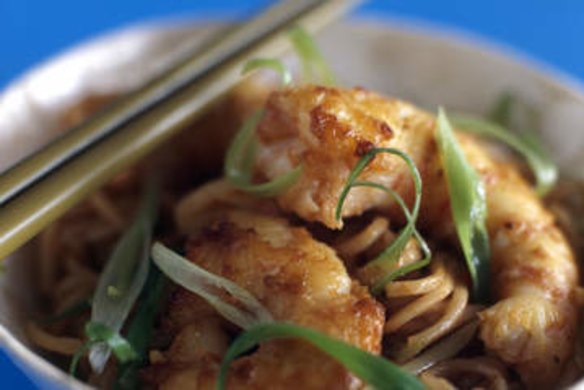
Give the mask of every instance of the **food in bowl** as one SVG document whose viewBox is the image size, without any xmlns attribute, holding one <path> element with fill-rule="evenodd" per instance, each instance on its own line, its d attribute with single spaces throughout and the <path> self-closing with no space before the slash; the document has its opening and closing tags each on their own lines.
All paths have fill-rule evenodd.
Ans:
<svg viewBox="0 0 584 390">
<path fill-rule="evenodd" d="M 74 356 L 73 373 L 99 386 L 210 387 L 216 385 L 221 367 L 228 387 L 341 388 L 383 383 L 388 387 L 493 386 L 549 387 L 565 377 L 568 382 L 580 371 L 575 355 L 578 303 L 578 269 L 572 248 L 553 216 L 524 175 L 515 155 L 477 135 L 453 132 L 449 117 L 443 112 L 436 117 L 408 103 L 359 88 L 352 89 L 308 83 L 267 91 L 257 86 L 243 87 L 212 115 L 193 127 L 206 138 L 184 135 L 138 167 L 115 178 L 107 187 L 47 229 L 40 238 L 40 283 L 51 306 L 50 317 L 29 325 L 29 335 L 40 347 L 61 355 Z M 154 230 L 153 264 L 139 256 L 124 269 L 107 262 L 124 248 L 150 244 L 148 226 Z M 109 318 L 97 309 L 128 301 L 132 293 L 137 302 L 116 329 L 94 317 Z M 157 173 L 160 190 L 143 189 L 143 181 Z M 234 139 L 235 126 L 224 121 L 250 116 Z M 107 358 L 112 350 L 119 359 Z M 564 201 L 555 208 L 570 207 Z M 133 289 L 138 273 L 142 279 Z M 158 209 L 157 223 L 151 216 Z"/>
</svg>

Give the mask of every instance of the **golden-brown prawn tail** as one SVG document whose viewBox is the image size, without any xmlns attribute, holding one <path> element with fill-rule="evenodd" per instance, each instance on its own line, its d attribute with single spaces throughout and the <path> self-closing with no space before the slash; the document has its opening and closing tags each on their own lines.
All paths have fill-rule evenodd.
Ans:
<svg viewBox="0 0 584 390">
<path fill-rule="evenodd" d="M 523 381 L 531 388 L 551 388 L 561 374 L 564 365 L 571 355 L 574 342 L 574 335 L 573 318 L 559 307 L 541 296 L 516 296 L 505 299 L 479 314 L 482 321 L 480 336 L 488 349 L 495 353 L 504 361 L 515 366 Z"/>
<path fill-rule="evenodd" d="M 566 361 L 572 356 L 577 324 L 576 288 L 578 283 L 578 271 L 573 252 L 550 212 L 546 210 L 542 202 L 515 170 L 500 162 L 487 171 L 487 187 L 489 212 L 488 227 L 491 236 L 493 285 L 495 293 L 501 301 L 484 313 L 481 336 L 488 347 L 498 352 L 505 361 L 515 364 L 523 379 L 529 385 L 543 389 L 555 383 Z M 508 334 L 506 346 L 496 337 L 502 325 Z"/>
<path fill-rule="evenodd" d="M 491 247 L 491 279 L 492 293 L 495 304 L 482 312 L 480 336 L 487 349 L 517 370 L 526 384 L 531 387 L 545 388 L 553 384 L 559 377 L 565 364 L 572 354 L 577 323 L 577 306 L 575 295 L 578 282 L 578 270 L 573 253 L 565 237 L 557 226 L 551 213 L 545 209 L 542 201 L 514 166 L 503 161 L 498 161 L 488 153 L 486 147 L 474 138 L 460 133 L 458 138 L 468 160 L 480 175 L 486 188 L 488 210 L 487 225 Z M 434 187 L 436 191 L 431 199 L 441 203 L 438 193 L 444 193 L 437 182 Z M 454 229 L 441 227 L 442 232 Z"/>
</svg>

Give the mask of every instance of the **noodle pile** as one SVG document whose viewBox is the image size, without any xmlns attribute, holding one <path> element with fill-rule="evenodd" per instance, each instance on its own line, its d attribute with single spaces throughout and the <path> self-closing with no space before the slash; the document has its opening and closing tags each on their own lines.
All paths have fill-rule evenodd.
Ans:
<svg viewBox="0 0 584 390">
<path fill-rule="evenodd" d="M 387 284 L 385 288 L 383 301 L 387 308 L 387 318 L 385 326 L 386 355 L 401 365 L 416 359 L 413 369 L 417 374 L 420 368 L 432 367 L 421 377 L 427 385 L 433 388 L 456 388 L 445 379 L 439 377 L 455 377 L 465 372 L 472 372 L 494 388 L 505 382 L 505 370 L 503 365 L 493 359 L 472 358 L 468 359 L 448 359 L 458 354 L 466 345 L 459 343 L 438 343 L 431 354 L 419 354 L 434 345 L 445 336 L 455 333 L 466 324 L 476 323 L 477 312 L 482 308 L 469 304 L 469 291 L 460 271 L 453 260 L 446 253 L 435 254 L 430 266 L 418 274 Z M 386 217 L 377 216 L 361 230 L 350 236 L 337 241 L 335 248 L 339 254 L 348 264 L 365 263 L 376 256 L 380 251 L 391 243 L 395 236 L 389 229 L 390 223 Z M 422 257 L 414 239 L 411 239 L 395 267 L 399 268 L 417 261 Z M 355 271 L 357 277 L 363 282 L 370 285 L 373 280 L 363 268 Z M 492 368 L 493 360 L 497 365 L 497 369 Z"/>
<path fill-rule="evenodd" d="M 45 350 L 70 357 L 82 346 L 83 334 L 83 325 L 89 315 L 89 302 L 96 287 L 100 272 L 115 243 L 125 228 L 129 219 L 133 212 L 136 195 L 128 183 L 119 183 L 113 182 L 107 189 L 103 189 L 42 232 L 38 240 L 40 262 L 37 272 L 39 288 L 46 302 L 48 320 L 39 323 L 29 322 L 27 332 L 32 342 Z M 43 322 L 48 323 L 42 327 Z"/>
<path fill-rule="evenodd" d="M 484 308 L 469 302 L 469 282 L 454 257 L 458 255 L 446 244 L 437 241 L 432 244 L 434 255 L 430 265 L 388 284 L 378 299 L 386 308 L 383 354 L 407 370 L 420 375 L 420 379 L 430 388 L 442 389 L 479 387 L 501 389 L 517 384 L 512 371 L 496 358 L 487 356 L 477 336 L 478 313 Z M 37 272 L 39 289 L 48 309 L 45 314 L 50 318 L 63 315 L 50 321 L 31 321 L 26 328 L 32 342 L 41 349 L 60 356 L 72 356 L 83 343 L 83 325 L 89 316 L 89 302 L 96 287 L 100 272 L 113 246 L 129 223 L 138 203 L 140 178 L 149 170 L 135 169 L 114 179 L 110 184 L 46 229 L 38 238 L 39 260 Z M 172 238 L 200 230 L 215 213 L 221 210 L 235 208 L 288 217 L 295 223 L 300 222 L 282 211 L 270 200 L 256 198 L 233 188 L 224 180 L 215 180 L 202 185 L 188 196 L 180 197 L 185 189 L 165 188 L 163 214 L 174 214 L 174 223 L 163 223 L 162 236 Z M 320 226 L 305 225 L 316 238 L 330 245 L 344 262 L 352 277 L 371 287 L 375 277 L 363 266 L 395 240 L 398 229 L 383 211 L 374 211 L 350 220 L 340 232 L 329 231 Z M 411 238 L 395 267 L 402 267 L 420 260 L 422 255 L 417 242 Z M 158 334 L 150 354 L 152 362 L 164 361 L 163 349 L 175 335 Z M 224 132 L 219 138 L 224 143 L 209 155 L 205 172 L 215 172 L 224 150 L 226 137 Z M 568 229 L 574 229 L 568 212 L 558 202 L 554 207 Z M 76 108 L 71 114 L 75 121 L 88 114 L 84 111 L 81 115 Z M 192 188 L 197 179 L 193 172 L 185 185 Z M 184 175 L 178 175 L 181 185 L 185 187 Z M 213 130 L 217 127 L 217 120 L 210 120 Z M 184 164 L 173 160 L 172 166 Z M 73 313 L 73 307 L 82 307 Z M 185 155 L 192 156 L 192 150 Z"/>
</svg>

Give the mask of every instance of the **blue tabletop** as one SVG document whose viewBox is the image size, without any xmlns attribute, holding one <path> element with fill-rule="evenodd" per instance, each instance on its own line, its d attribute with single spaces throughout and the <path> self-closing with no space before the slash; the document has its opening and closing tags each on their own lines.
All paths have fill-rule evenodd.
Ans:
<svg viewBox="0 0 584 390">
<path fill-rule="evenodd" d="M 74 44 L 100 33 L 130 23 L 177 15 L 202 17 L 227 15 L 231 16 L 246 15 L 271 2 L 266 0 L 113 0 L 86 1 L 70 0 L 0 0 L 0 14 L 2 18 L 0 25 L 0 88 L 31 67 Z M 467 0 L 379 0 L 368 2 L 358 10 L 357 14 L 374 14 L 379 16 L 402 17 L 444 25 L 467 31 L 506 44 L 580 79 L 584 79 L 584 54 L 581 41 L 584 29 L 584 3 L 580 0 L 510 0 L 471 1 Z M 6 356 L 0 353 L 0 387 L 4 389 L 31 389 L 35 387 L 11 363 Z"/>
</svg>

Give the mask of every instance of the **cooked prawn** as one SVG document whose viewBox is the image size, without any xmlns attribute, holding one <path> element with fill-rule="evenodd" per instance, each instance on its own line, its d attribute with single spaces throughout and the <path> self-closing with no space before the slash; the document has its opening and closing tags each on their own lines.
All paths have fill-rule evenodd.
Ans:
<svg viewBox="0 0 584 390">
<path fill-rule="evenodd" d="M 331 248 L 314 240 L 304 228 L 291 227 L 284 219 L 234 209 L 215 214 L 215 218 L 208 226 L 190 238 L 187 247 L 187 258 L 214 273 L 230 279 L 249 291 L 268 309 L 276 320 L 287 321 L 319 330 L 344 341 L 376 354 L 380 354 L 384 320 L 384 309 L 369 295 L 366 288 L 351 280 L 343 264 Z M 226 346 L 226 324 L 217 323 L 217 316 L 191 294 L 183 292 L 183 299 L 172 300 L 170 311 L 178 334 L 161 364 L 154 364 L 148 370 L 162 388 L 209 387 L 214 383 L 220 358 Z M 262 344 L 257 351 L 234 362 L 228 377 L 229 388 L 361 388 L 363 383 L 336 362 L 304 342 L 296 340 L 277 340 Z M 212 339 L 204 342 L 201 333 Z"/>
<path fill-rule="evenodd" d="M 456 241 L 444 171 L 435 140 L 435 117 L 400 100 L 385 98 L 362 89 L 346 89 L 311 86 L 302 86 L 273 93 L 267 103 L 266 114 L 257 129 L 260 145 L 256 173 L 271 179 L 302 163 L 304 167 L 302 176 L 297 183 L 277 198 L 279 205 L 308 221 L 317 221 L 333 229 L 342 228 L 342 222 L 335 219 L 334 211 L 342 189 L 352 168 L 361 156 L 373 147 L 393 147 L 409 154 L 420 170 L 424 184 L 421 223 L 436 238 Z M 564 364 L 571 356 L 577 321 L 575 295 L 578 273 L 573 254 L 565 238 L 556 225 L 554 219 L 528 184 L 511 164 L 496 160 L 478 140 L 466 135 L 457 135 L 471 165 L 477 170 L 486 188 L 488 207 L 488 228 L 492 250 L 492 289 L 497 303 L 482 313 L 480 335 L 487 349 L 518 370 L 524 382 L 529 386 L 546 387 L 556 380 Z M 362 174 L 362 179 L 376 182 L 395 190 L 411 203 L 413 199 L 413 186 L 407 166 L 394 156 L 378 155 Z M 360 215 L 365 211 L 391 204 L 391 200 L 383 192 L 368 188 L 356 188 L 351 191 L 343 209 L 343 217 Z"/>
</svg>

